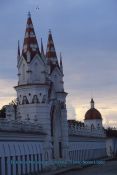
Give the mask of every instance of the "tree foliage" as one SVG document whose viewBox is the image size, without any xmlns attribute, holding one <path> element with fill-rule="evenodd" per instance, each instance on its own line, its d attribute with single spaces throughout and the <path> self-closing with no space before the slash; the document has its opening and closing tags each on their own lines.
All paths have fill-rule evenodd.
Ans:
<svg viewBox="0 0 117 175">
<path fill-rule="evenodd" d="M 6 106 L 3 106 L 0 111 L 0 118 L 5 118 L 6 114 Z"/>
<path fill-rule="evenodd" d="M 109 137 L 117 137 L 117 129 L 116 128 L 112 128 L 110 127 L 106 129 L 106 135 Z"/>
</svg>

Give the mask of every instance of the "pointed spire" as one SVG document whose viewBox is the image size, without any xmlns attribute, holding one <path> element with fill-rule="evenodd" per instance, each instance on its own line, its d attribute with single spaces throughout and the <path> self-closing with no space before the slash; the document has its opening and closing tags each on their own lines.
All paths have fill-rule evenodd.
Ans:
<svg viewBox="0 0 117 175">
<path fill-rule="evenodd" d="M 17 56 L 20 57 L 20 48 L 19 39 L 18 41 L 18 51 Z"/>
<path fill-rule="evenodd" d="M 26 28 L 24 42 L 23 47 L 22 54 L 28 63 L 29 62 L 30 62 L 36 54 L 39 54 L 40 56 L 40 53 L 37 40 L 34 29 L 31 17 L 31 13 L 29 11 L 28 16 Z M 28 61 L 27 59 L 27 54 L 29 55 L 30 52 L 30 61 L 28 57 Z"/>
<path fill-rule="evenodd" d="M 94 101 L 92 97 L 91 99 L 91 103 L 90 101 L 91 105 L 91 109 L 95 108 L 94 107 L 95 102 Z"/>
<path fill-rule="evenodd" d="M 44 55 L 44 50 L 42 38 L 41 39 L 41 55 L 44 56 L 45 54 Z"/>
<path fill-rule="evenodd" d="M 62 59 L 62 55 L 60 51 L 60 69 L 63 74 L 63 66 Z"/>
<path fill-rule="evenodd" d="M 60 51 L 60 66 L 63 67 L 62 60 L 62 55 Z"/>
<path fill-rule="evenodd" d="M 17 50 L 18 48 L 17 53 L 17 65 L 19 63 L 20 57 L 20 48 L 19 39 L 18 41 L 18 46 Z"/>
<path fill-rule="evenodd" d="M 51 31 L 49 29 L 49 33 L 47 47 L 46 56 L 48 59 L 52 59 L 53 61 L 57 62 L 57 57 L 55 48 L 52 35 Z"/>
</svg>

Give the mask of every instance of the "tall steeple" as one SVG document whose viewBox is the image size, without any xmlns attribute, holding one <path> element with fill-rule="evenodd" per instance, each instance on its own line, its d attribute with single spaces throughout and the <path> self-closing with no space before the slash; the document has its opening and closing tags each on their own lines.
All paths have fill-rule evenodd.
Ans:
<svg viewBox="0 0 117 175">
<path fill-rule="evenodd" d="M 58 64 L 57 57 L 57 56 L 54 44 L 52 35 L 51 31 L 49 31 L 48 40 L 46 53 L 46 57 L 52 61 L 52 63 L 56 64 L 57 62 Z"/>
<path fill-rule="evenodd" d="M 22 54 L 26 60 L 27 62 L 31 62 L 31 61 L 34 57 L 37 53 L 38 54 L 40 55 L 39 47 L 38 44 L 34 29 L 32 21 L 30 12 L 29 11 L 28 16 L 26 28 L 25 34 L 23 47 Z"/>
</svg>

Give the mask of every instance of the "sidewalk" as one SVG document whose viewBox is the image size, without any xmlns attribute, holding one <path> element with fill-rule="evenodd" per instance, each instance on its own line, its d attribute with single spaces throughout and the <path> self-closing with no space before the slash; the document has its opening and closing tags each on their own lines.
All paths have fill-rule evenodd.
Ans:
<svg viewBox="0 0 117 175">
<path fill-rule="evenodd" d="M 60 175 L 58 174 L 63 173 L 71 170 L 80 169 L 84 168 L 78 165 L 75 166 L 63 168 L 59 169 L 61 170 L 56 170 L 52 172 L 47 172 L 39 173 L 39 175 Z"/>
<path fill-rule="evenodd" d="M 85 165 L 81 164 L 83 165 L 76 165 L 68 167 L 55 170 L 54 171 L 46 172 L 39 173 L 39 175 L 59 175 L 60 173 L 64 173 L 69 171 L 77 169 L 78 170 L 79 168 L 79 170 L 83 168 L 90 167 L 88 166 L 93 166 L 96 164 L 83 164 Z M 105 159 L 97 160 L 98 161 L 105 161 L 114 160 L 111 158 L 103 158 Z"/>
</svg>

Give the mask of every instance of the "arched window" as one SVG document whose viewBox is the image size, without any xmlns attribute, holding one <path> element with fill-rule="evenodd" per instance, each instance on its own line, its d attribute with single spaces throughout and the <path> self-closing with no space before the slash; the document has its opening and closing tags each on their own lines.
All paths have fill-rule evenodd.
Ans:
<svg viewBox="0 0 117 175">
<path fill-rule="evenodd" d="M 46 101 L 46 95 L 44 95 L 42 101 L 42 103 L 45 103 Z"/>
<path fill-rule="evenodd" d="M 94 130 L 94 126 L 95 125 L 91 124 L 91 130 Z"/>
<path fill-rule="evenodd" d="M 22 104 L 29 104 L 28 100 L 26 96 L 23 96 Z"/>
<path fill-rule="evenodd" d="M 100 124 L 98 122 L 97 128 L 100 129 Z"/>
<path fill-rule="evenodd" d="M 39 101 L 37 95 L 34 95 L 32 101 L 32 103 L 39 103 Z"/>
</svg>

